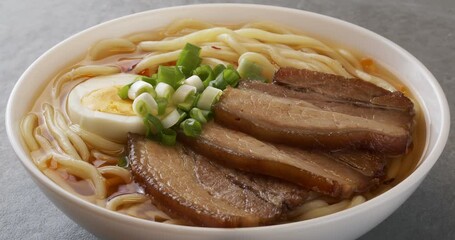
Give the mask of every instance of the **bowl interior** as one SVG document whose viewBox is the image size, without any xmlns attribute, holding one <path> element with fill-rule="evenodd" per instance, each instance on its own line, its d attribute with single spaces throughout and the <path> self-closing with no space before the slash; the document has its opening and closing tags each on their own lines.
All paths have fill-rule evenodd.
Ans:
<svg viewBox="0 0 455 240">
<path fill-rule="evenodd" d="M 6 126 L 9 138 L 14 149 L 25 167 L 38 181 L 59 194 L 69 201 L 73 201 L 81 206 L 95 209 L 106 216 L 110 215 L 116 218 L 126 219 L 150 226 L 157 223 L 137 220 L 88 204 L 70 195 L 62 190 L 39 171 L 29 158 L 29 154 L 25 149 L 20 136 L 19 125 L 21 119 L 29 110 L 40 91 L 40 86 L 44 86 L 61 69 L 68 66 L 86 53 L 87 49 L 94 43 L 101 39 L 124 36 L 133 33 L 156 29 L 167 25 L 177 18 L 195 18 L 210 22 L 222 24 L 244 23 L 254 21 L 264 21 L 273 22 L 289 26 L 303 31 L 314 37 L 325 39 L 359 52 L 374 59 L 394 74 L 409 87 L 420 104 L 425 115 L 427 127 L 427 150 L 422 158 L 422 162 L 414 173 L 390 191 L 358 207 L 335 214 L 335 217 L 343 217 L 361 212 L 365 212 L 386 199 L 398 194 L 411 185 L 421 180 L 434 164 L 442 151 L 448 136 L 449 122 L 449 110 L 444 94 L 436 80 L 422 64 L 410 54 L 392 42 L 380 36 L 362 28 L 340 20 L 304 11 L 276 7 L 240 4 L 209 4 L 178 7 L 150 11 L 132 15 L 104 23 L 86 30 L 62 42 L 45 53 L 28 68 L 18 81 L 9 99 L 6 112 Z M 303 226 L 328 222 L 331 216 L 303 222 L 295 223 Z M 175 227 L 181 229 L 186 227 Z"/>
</svg>

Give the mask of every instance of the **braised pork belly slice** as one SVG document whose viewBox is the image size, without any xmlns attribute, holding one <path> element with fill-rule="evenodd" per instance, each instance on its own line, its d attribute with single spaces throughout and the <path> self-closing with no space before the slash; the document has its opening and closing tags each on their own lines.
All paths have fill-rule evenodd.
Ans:
<svg viewBox="0 0 455 240">
<path fill-rule="evenodd" d="M 411 140 L 409 132 L 403 128 L 369 119 L 335 112 L 326 111 L 310 106 L 304 101 L 298 99 L 278 97 L 250 89 L 227 88 L 224 92 L 219 101 L 214 107 L 215 121 L 224 126 L 244 132 L 262 140 L 305 148 L 318 148 L 328 150 L 332 150 L 349 148 L 354 149 L 364 149 L 383 154 L 401 154 L 405 153 Z"/>
<path fill-rule="evenodd" d="M 128 139 L 128 155 L 133 175 L 136 181 L 144 187 L 145 191 L 151 198 L 153 203 L 161 210 L 176 218 L 184 219 L 198 226 L 219 227 L 242 227 L 272 224 L 286 219 L 287 213 L 303 203 L 311 195 L 300 187 L 277 179 L 251 174 L 244 173 L 236 170 L 223 167 L 188 149 L 179 144 L 171 148 L 137 135 L 129 134 Z"/>
<path fill-rule="evenodd" d="M 281 85 L 264 83 L 257 81 L 241 81 L 238 88 L 251 89 L 266 93 L 278 97 L 285 97 L 299 99 L 307 103 L 308 106 L 312 106 L 322 110 L 341 113 L 373 120 L 383 123 L 410 129 L 413 124 L 413 112 L 398 110 L 394 108 L 386 108 L 377 104 L 365 103 L 360 103 L 356 101 L 348 99 L 341 99 L 331 98 L 330 95 L 324 95 L 320 93 L 309 91 L 302 91 L 295 88 L 291 88 Z"/>
<path fill-rule="evenodd" d="M 387 162 L 393 160 L 381 154 L 376 154 L 368 152 L 362 151 L 342 151 L 328 152 L 317 151 L 316 153 L 323 154 L 332 159 L 346 165 L 368 177 L 372 177 L 377 178 L 381 180 L 385 177 L 386 171 Z"/>
<path fill-rule="evenodd" d="M 305 151 L 300 149 L 264 142 L 244 133 L 223 127 L 213 122 L 205 124 L 202 134 L 196 138 L 187 137 L 183 134 L 179 135 L 179 140 L 199 153 L 226 166 L 250 172 L 276 177 L 300 185 L 309 190 L 311 190 L 334 197 L 348 198 L 355 193 L 361 193 L 368 190 L 379 182 L 378 178 L 369 177 L 364 175 L 352 168 L 333 159 L 337 157 L 336 155 L 328 155 L 324 153 Z"/>
<path fill-rule="evenodd" d="M 285 68 L 281 68 L 275 73 L 273 81 L 278 84 L 284 85 L 298 90 L 310 93 L 317 93 L 324 97 L 334 100 L 354 102 L 360 105 L 364 104 L 391 109 L 394 109 L 407 112 L 409 114 L 414 114 L 413 104 L 411 100 L 398 91 L 392 92 L 360 79 L 354 78 L 346 78 L 342 76 L 307 70 L 305 69 Z"/>
</svg>

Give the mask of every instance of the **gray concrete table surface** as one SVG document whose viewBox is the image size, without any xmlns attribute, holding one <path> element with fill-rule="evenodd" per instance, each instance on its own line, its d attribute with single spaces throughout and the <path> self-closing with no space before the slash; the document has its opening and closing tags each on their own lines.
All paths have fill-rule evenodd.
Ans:
<svg viewBox="0 0 455 240">
<path fill-rule="evenodd" d="M 395 42 L 410 52 L 426 65 L 436 77 L 446 93 L 451 108 L 455 107 L 455 0 L 438 0 L 434 1 L 418 0 L 388 1 L 372 0 L 348 0 L 344 1 L 322 0 L 304 0 L 300 1 L 229 1 L 267 4 L 307 10 L 342 19 L 369 29 Z M 170 6 L 214 2 L 218 1 L 177 0 L 169 1 L 134 0 L 122 1 L 91 1 L 87 0 L 71 1 L 45 0 L 41 1 L 25 0 L 1 0 L 0 5 L 0 71 L 1 75 L 0 96 L 0 107 L 5 110 L 8 97 L 15 83 L 24 70 L 38 57 L 55 44 L 82 30 L 108 20 L 133 13 Z M 4 121 L 4 111 L 2 109 L 0 119 L 1 156 L 0 169 L 0 239 L 96 239 L 96 237 L 80 227 L 59 211 L 37 188 L 19 162 L 7 139 Z M 455 157 L 455 132 L 451 131 L 447 145 L 441 157 L 421 186 L 417 190 L 393 215 L 365 235 L 360 239 L 455 239 L 455 165 L 452 161 Z"/>
</svg>

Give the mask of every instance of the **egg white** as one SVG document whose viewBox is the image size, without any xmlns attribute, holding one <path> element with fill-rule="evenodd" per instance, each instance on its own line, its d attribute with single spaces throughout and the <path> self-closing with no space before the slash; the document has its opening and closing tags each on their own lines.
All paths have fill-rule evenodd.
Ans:
<svg viewBox="0 0 455 240">
<path fill-rule="evenodd" d="M 96 90 L 116 86 L 121 86 L 132 83 L 138 76 L 136 75 L 120 73 L 114 75 L 95 77 L 79 84 L 73 88 L 68 97 L 67 106 L 67 111 L 71 121 L 75 124 L 79 124 L 82 128 L 112 141 L 123 143 L 126 142 L 128 132 L 143 134 L 145 131 L 142 118 L 138 116 L 127 116 L 118 114 L 102 112 L 93 110 L 83 105 L 82 102 L 83 97 Z"/>
</svg>

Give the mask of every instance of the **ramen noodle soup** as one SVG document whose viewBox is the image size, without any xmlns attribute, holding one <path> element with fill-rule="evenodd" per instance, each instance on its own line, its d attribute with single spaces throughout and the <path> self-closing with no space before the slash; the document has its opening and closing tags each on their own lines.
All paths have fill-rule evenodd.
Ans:
<svg viewBox="0 0 455 240">
<path fill-rule="evenodd" d="M 238 25 L 220 25 L 189 19 L 181 19 L 164 28 L 113 39 L 106 39 L 94 44 L 84 58 L 52 78 L 21 123 L 21 134 L 35 164 L 44 174 L 61 187 L 80 198 L 102 207 L 135 217 L 164 223 L 216 227 L 238 227 L 277 224 L 314 218 L 348 209 L 376 197 L 402 181 L 415 169 L 424 148 L 425 131 L 422 113 L 410 91 L 393 75 L 367 56 L 286 27 L 271 23 L 255 22 Z"/>
</svg>

